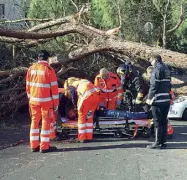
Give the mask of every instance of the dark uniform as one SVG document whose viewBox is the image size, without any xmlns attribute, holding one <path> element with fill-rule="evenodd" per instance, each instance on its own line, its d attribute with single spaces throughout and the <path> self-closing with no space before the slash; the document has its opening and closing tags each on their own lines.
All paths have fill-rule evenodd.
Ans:
<svg viewBox="0 0 187 180">
<path fill-rule="evenodd" d="M 167 134 L 167 115 L 169 110 L 171 97 L 170 95 L 171 87 L 171 79 L 170 72 L 168 66 L 167 66 L 160 61 L 156 61 L 155 66 L 152 72 L 150 82 L 150 87 L 148 95 L 148 100 L 151 101 L 152 109 L 153 120 L 155 129 L 155 143 L 148 147 L 152 148 L 156 148 L 159 146 L 165 146 L 166 148 L 165 142 L 166 144 Z"/>
<path fill-rule="evenodd" d="M 132 111 L 138 110 L 140 109 L 140 105 L 142 105 L 144 96 L 147 95 L 148 91 L 148 86 L 146 86 L 144 79 L 140 76 L 139 72 L 132 68 L 132 65 L 128 64 L 124 64 L 118 67 L 117 72 L 121 79 L 121 81 L 123 88 L 123 97 L 122 101 L 121 108 L 125 109 L 127 108 L 130 110 L 134 110 Z M 136 108 L 135 109 L 131 107 L 134 107 L 134 103 L 136 104 Z"/>
</svg>

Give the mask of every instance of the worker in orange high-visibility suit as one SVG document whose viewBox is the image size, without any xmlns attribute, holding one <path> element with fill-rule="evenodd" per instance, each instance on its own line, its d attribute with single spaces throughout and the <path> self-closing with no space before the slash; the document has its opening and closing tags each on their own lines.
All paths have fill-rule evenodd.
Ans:
<svg viewBox="0 0 187 180">
<path fill-rule="evenodd" d="M 57 79 L 54 69 L 48 64 L 49 54 L 47 51 L 43 50 L 39 53 L 38 58 L 38 62 L 34 64 L 28 69 L 26 79 L 26 90 L 29 101 L 29 105 L 31 117 L 30 140 L 31 152 L 37 152 L 40 148 L 40 152 L 44 153 L 55 150 L 57 148 L 55 147 L 51 147 L 50 144 L 50 122 L 51 124 L 50 110 L 54 110 L 57 111 L 58 109 L 59 99 Z M 41 132 L 39 135 L 39 124 L 42 119 L 42 123 Z M 39 141 L 40 138 L 40 143 Z"/>
<path fill-rule="evenodd" d="M 101 92 L 101 99 L 100 106 L 104 106 L 108 109 L 112 109 L 111 110 L 115 109 L 120 106 L 122 98 L 122 94 L 123 90 L 122 89 L 122 85 L 119 78 L 116 74 L 113 73 L 108 71 L 106 68 L 102 68 L 100 71 L 100 73 L 96 76 L 94 84 L 99 87 L 99 88 Z"/>
<path fill-rule="evenodd" d="M 94 113 L 98 106 L 100 101 L 99 90 L 98 88 L 93 85 L 90 81 L 73 77 L 71 77 L 66 80 L 64 84 L 65 96 L 71 98 L 73 103 L 76 108 L 77 106 L 78 114 L 78 141 L 81 142 L 86 142 L 93 139 L 93 119 Z"/>
</svg>

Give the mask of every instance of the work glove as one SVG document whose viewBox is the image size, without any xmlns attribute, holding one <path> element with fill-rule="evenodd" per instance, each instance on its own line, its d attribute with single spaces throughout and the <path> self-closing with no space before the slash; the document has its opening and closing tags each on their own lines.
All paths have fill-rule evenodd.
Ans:
<svg viewBox="0 0 187 180">
<path fill-rule="evenodd" d="M 142 100 L 141 100 L 137 98 L 136 97 L 135 104 L 139 105 L 137 104 L 142 104 Z"/>
<path fill-rule="evenodd" d="M 146 104 L 151 105 L 152 104 L 152 100 L 148 99 L 146 100 Z"/>
<path fill-rule="evenodd" d="M 59 111 L 58 110 L 58 106 L 55 106 L 54 109 L 55 112 Z"/>
</svg>

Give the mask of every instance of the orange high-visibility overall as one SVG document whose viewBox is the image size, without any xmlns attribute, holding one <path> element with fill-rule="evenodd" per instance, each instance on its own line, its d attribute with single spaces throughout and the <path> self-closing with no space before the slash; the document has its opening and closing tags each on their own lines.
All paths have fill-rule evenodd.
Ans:
<svg viewBox="0 0 187 180">
<path fill-rule="evenodd" d="M 104 105 L 107 109 L 113 109 L 113 110 L 117 108 L 117 103 L 118 99 L 120 102 L 122 99 L 122 95 L 123 91 L 121 82 L 118 76 L 115 74 L 111 72 L 109 74 L 109 78 L 106 80 L 105 80 L 99 75 L 96 76 L 94 84 L 95 84 L 95 86 L 99 87 L 101 96 L 101 100 Z"/>
<path fill-rule="evenodd" d="M 38 62 L 34 64 L 28 69 L 26 79 L 26 90 L 29 101 L 30 111 L 31 117 L 30 140 L 30 144 L 31 148 L 38 148 L 40 145 L 40 149 L 43 150 L 49 149 L 50 129 L 51 117 L 50 119 L 49 111 L 59 104 L 59 100 L 58 87 L 56 75 L 54 69 L 51 67 L 49 65 L 46 61 L 38 61 Z M 39 128 L 39 124 L 42 119 L 42 123 L 41 134 Z"/>
<path fill-rule="evenodd" d="M 99 89 L 94 86 L 90 81 L 82 79 L 76 88 L 76 90 L 78 97 L 77 107 L 78 111 L 78 139 L 81 140 L 92 140 L 93 136 L 93 119 L 94 113 L 100 102 Z"/>
</svg>

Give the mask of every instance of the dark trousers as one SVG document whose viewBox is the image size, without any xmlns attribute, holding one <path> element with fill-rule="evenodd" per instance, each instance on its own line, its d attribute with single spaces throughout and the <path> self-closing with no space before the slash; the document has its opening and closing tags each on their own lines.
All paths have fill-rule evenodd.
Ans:
<svg viewBox="0 0 187 180">
<path fill-rule="evenodd" d="M 166 143 L 167 137 L 167 123 L 168 125 L 167 117 L 170 105 L 169 101 L 168 103 L 161 103 L 157 105 L 157 104 L 152 106 L 152 111 L 154 127 L 157 128 L 158 131 L 158 135 L 157 139 L 159 144 L 163 144 Z"/>
</svg>

